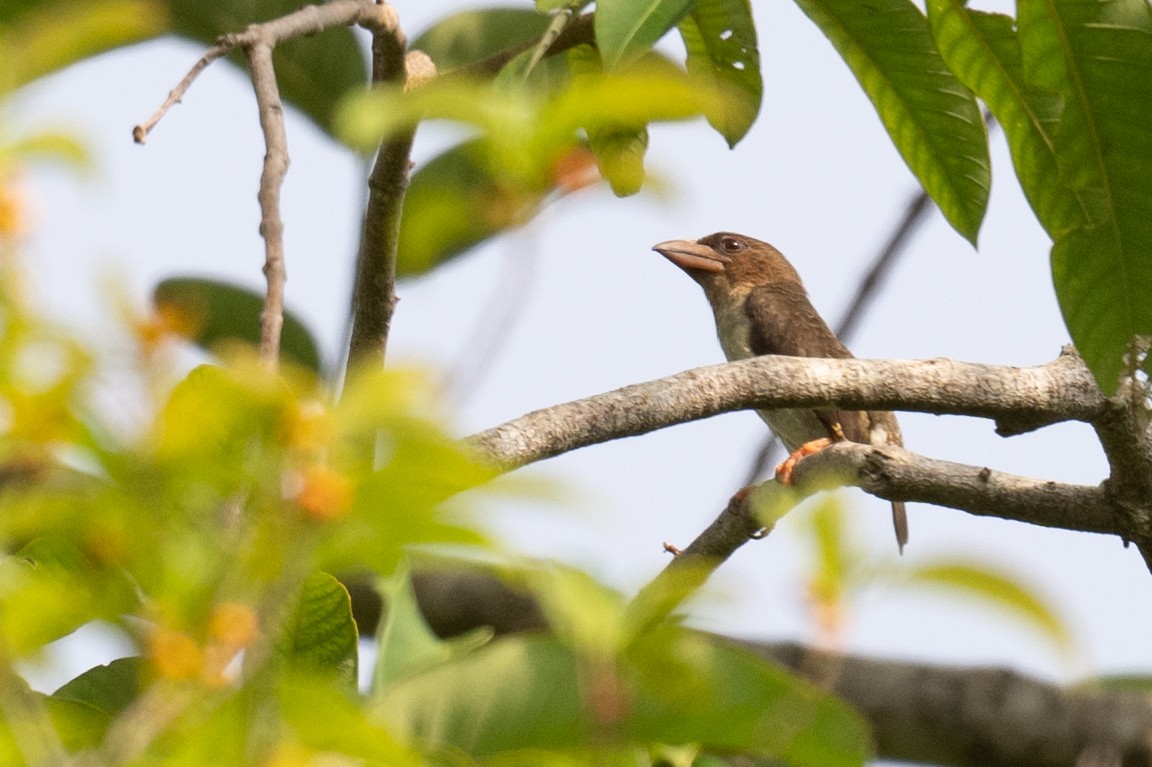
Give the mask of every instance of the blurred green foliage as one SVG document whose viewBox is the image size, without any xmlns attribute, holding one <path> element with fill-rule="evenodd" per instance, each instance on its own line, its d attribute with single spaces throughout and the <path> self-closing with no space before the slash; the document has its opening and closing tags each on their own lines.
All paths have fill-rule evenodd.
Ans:
<svg viewBox="0 0 1152 767">
<path fill-rule="evenodd" d="M 424 627 L 404 575 L 405 553 L 419 544 L 491 547 L 461 508 L 495 473 L 450 436 L 420 375 L 400 370 L 354 373 L 338 401 L 318 379 L 321 355 L 304 325 L 287 320 L 282 373 L 273 375 L 236 344 L 257 338 L 258 296 L 201 278 L 167 281 L 156 290 L 158 317 L 134 326 L 143 380 L 166 333 L 178 331 L 217 356 L 144 405 L 146 425 L 131 435 L 92 404 L 93 360 L 68 334 L 39 320 L 20 289 L 19 243 L 24 227 L 17 176 L 24 165 L 49 158 L 83 170 L 92 163 L 79 140 L 51 127 L 13 136 L 0 129 L 0 546 L 0 764 L 56 764 L 75 756 L 103 764 L 310 764 L 340 757 L 387 765 L 453 761 L 644 764 L 737 752 L 796 765 L 862 765 L 871 746 L 863 723 L 844 703 L 720 640 L 687 631 L 669 613 L 688 593 L 675 587 L 631 601 L 578 572 L 543 564 L 522 574 L 549 618 L 552 634 L 493 639 L 483 632 L 446 644 Z M 588 3 L 540 0 L 535 8 L 483 8 L 447 17 L 418 38 L 442 72 L 422 85 L 347 95 L 365 83 L 366 63 L 352 30 L 334 30 L 280 47 L 276 58 L 283 97 L 322 128 L 363 151 L 428 119 L 463 125 L 469 137 L 416 169 L 400 221 L 399 275 L 419 275 L 535 216 L 548 202 L 603 180 L 620 196 L 642 190 L 650 125 L 702 117 L 733 147 L 748 133 L 759 112 L 763 90 L 757 35 L 748 0 L 600 0 L 590 23 L 577 15 Z M 990 175 L 982 101 L 1006 130 L 1018 179 L 1051 239 L 1055 286 L 1071 335 L 1107 392 L 1146 360 L 1129 349 L 1152 332 L 1152 311 L 1142 289 L 1152 282 L 1152 120 L 1152 24 L 1145 0 L 1020 2 L 1017 18 L 969 10 L 960 0 L 928 0 L 926 15 L 909 0 L 796 0 L 847 61 L 908 165 L 958 232 L 975 243 L 987 207 Z M 169 33 L 202 41 L 296 9 L 288 0 L 33 0 L 0 4 L 0 96 L 103 51 Z M 817 626 L 834 641 L 854 591 L 894 573 L 871 563 L 853 544 L 835 502 L 814 511 L 808 531 L 815 553 L 808 586 Z M 1065 650 L 1071 636 L 1052 608 L 1014 577 L 973 561 L 941 561 L 899 572 L 900 583 L 964 594 L 1007 609 Z M 89 670 L 50 695 L 32 692 L 15 671 L 19 662 L 94 620 L 116 625 L 138 654 Z M 379 637 L 371 690 L 358 690 L 359 638 L 345 589 L 328 571 L 374 572 L 391 609 Z M 652 48 L 674 29 L 684 44 L 684 65 Z M 552 33 L 573 35 L 560 54 L 537 61 Z"/>
</svg>

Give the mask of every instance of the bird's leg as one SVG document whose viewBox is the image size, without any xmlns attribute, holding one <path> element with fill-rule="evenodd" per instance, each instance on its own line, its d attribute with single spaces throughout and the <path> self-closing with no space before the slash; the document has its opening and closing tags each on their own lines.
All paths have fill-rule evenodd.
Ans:
<svg viewBox="0 0 1152 767">
<path fill-rule="evenodd" d="M 776 467 L 775 474 L 777 480 L 783 484 L 790 485 L 793 471 L 797 463 L 803 458 L 823 450 L 837 442 L 846 441 L 847 439 L 839 422 L 834 422 L 831 426 L 832 437 L 825 437 L 810 441 L 801 445 Z"/>
</svg>

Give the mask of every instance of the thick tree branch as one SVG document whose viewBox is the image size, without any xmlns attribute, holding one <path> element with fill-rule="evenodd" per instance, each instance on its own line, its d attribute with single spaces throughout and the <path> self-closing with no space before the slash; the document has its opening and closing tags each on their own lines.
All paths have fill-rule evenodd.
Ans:
<svg viewBox="0 0 1152 767">
<path fill-rule="evenodd" d="M 1086 765 L 1132 766 L 1152 764 L 1152 699 L 1143 694 L 1099 689 L 1064 689 L 1005 669 L 948 667 L 839 655 L 833 659 L 838 672 L 831 687 L 871 722 L 878 757 L 902 761 L 966 767 L 1079 767 Z M 802 673 L 811 663 L 814 649 L 791 643 L 741 643 L 747 649 Z"/>
<path fill-rule="evenodd" d="M 1106 405 L 1087 369 L 1073 353 L 1066 353 L 1048 364 L 1027 368 L 983 365 L 942 359 L 918 361 L 832 360 L 768 356 L 696 369 L 533 412 L 470 437 L 466 441 L 498 466 L 508 470 L 601 442 L 643 434 L 672 425 L 742 409 L 835 405 L 844 409 L 900 410 L 985 417 L 996 420 L 998 434 L 1014 435 L 1066 420 L 1092 421 Z"/>
<path fill-rule="evenodd" d="M 845 441 L 800 461 L 793 474 L 793 482 L 804 493 L 832 485 L 853 485 L 881 498 L 926 503 L 961 510 L 978 516 L 990 516 L 1058 529 L 1129 536 L 1131 522 L 1119 510 L 1103 487 L 1078 485 L 1029 478 L 975 466 L 928 458 L 895 446 L 875 447 Z"/>
</svg>

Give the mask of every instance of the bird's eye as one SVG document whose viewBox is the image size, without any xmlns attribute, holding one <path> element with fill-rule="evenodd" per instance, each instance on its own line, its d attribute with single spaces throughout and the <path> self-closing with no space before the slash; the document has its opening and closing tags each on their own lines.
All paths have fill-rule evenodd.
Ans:
<svg viewBox="0 0 1152 767">
<path fill-rule="evenodd" d="M 731 237 L 726 237 L 721 240 L 721 247 L 727 252 L 731 253 L 740 251 L 744 248 L 744 244 L 741 240 Z"/>
</svg>

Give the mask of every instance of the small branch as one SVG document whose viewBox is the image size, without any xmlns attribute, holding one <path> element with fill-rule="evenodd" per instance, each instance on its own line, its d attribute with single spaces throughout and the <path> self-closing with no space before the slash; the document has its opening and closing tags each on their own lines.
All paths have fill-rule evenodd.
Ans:
<svg viewBox="0 0 1152 767">
<path fill-rule="evenodd" d="M 409 179 L 410 155 L 415 132 L 414 127 L 385 138 L 378 149 L 374 166 L 368 181 L 369 195 L 362 227 L 353 292 L 351 329 L 346 376 L 354 366 L 367 362 L 376 367 L 383 365 L 395 304 L 396 263 L 402 207 Z M 406 40 L 393 13 L 392 22 L 375 30 L 373 36 L 373 83 L 405 84 L 431 76 L 428 72 L 415 69 L 434 67 L 424 54 L 415 54 L 405 57 Z M 414 70 L 410 76 L 406 62 L 411 62 Z"/>
<path fill-rule="evenodd" d="M 145 144 L 148 136 L 152 130 L 167 113 L 171 107 L 180 102 L 193 83 L 203 71 L 215 61 L 231 52 L 236 45 L 233 41 L 218 42 L 201 57 L 177 86 L 169 92 L 168 97 L 155 113 L 144 122 L 136 125 L 132 132 L 134 142 L 141 145 Z"/>
<path fill-rule="evenodd" d="M 948 360 L 900 361 L 848 359 L 838 360 L 795 358 L 771 355 L 693 370 L 533 412 L 470 437 L 466 441 L 499 467 L 511 469 L 605 441 L 643 434 L 665 427 L 740 409 L 826 406 L 833 402 L 841 409 L 906 410 L 942 414 L 958 414 L 997 419 L 998 433 L 1008 436 L 1066 420 L 1092 421 L 1106 404 L 1084 364 L 1072 354 L 1065 354 L 1048 364 L 1027 368 L 985 365 Z"/>
<path fill-rule="evenodd" d="M 256 42 L 258 38 L 274 46 L 286 40 L 314 34 L 333 27 L 357 25 L 372 29 L 382 23 L 380 7 L 372 0 L 331 0 L 323 5 L 309 5 L 283 17 L 262 24 L 252 25 L 243 33 L 224 35 L 197 62 L 181 82 L 170 92 L 166 101 L 148 120 L 133 127 L 133 137 L 136 143 L 143 144 L 150 133 L 173 105 L 180 102 L 200 73 L 218 59 L 236 49 Z"/>
<path fill-rule="evenodd" d="M 358 24 L 372 30 L 378 39 L 383 29 L 394 36 L 397 32 L 395 13 L 389 6 L 369 0 L 332 0 L 324 5 L 308 5 L 293 13 L 265 23 L 250 25 L 244 32 L 225 35 L 197 62 L 156 113 L 146 122 L 136 126 L 133 131 L 135 142 L 143 144 L 151 131 L 173 105 L 177 103 L 202 71 L 213 62 L 237 48 L 244 50 L 251 74 L 266 150 L 258 196 L 261 212 L 260 230 L 265 242 L 265 263 L 263 269 L 268 286 L 261 318 L 260 359 L 273 370 L 278 364 L 283 315 L 286 274 L 283 234 L 284 227 L 280 212 L 280 193 L 290 162 L 288 153 L 283 111 L 272 56 L 274 48 L 284 41 L 321 32 L 332 27 Z"/>
<path fill-rule="evenodd" d="M 980 467 L 927 458 L 895 446 L 876 447 L 843 441 L 800 461 L 793 472 L 793 481 L 799 490 L 809 493 L 828 486 L 853 485 L 884 499 L 926 503 L 961 510 L 974 515 L 994 517 L 1058 529 L 1129 536 L 1131 523 L 1119 510 L 1103 487 L 1078 485 L 1033 479 Z"/>
<path fill-rule="evenodd" d="M 260 124 L 265 138 L 266 150 L 258 195 L 261 212 L 260 232 L 265 242 L 265 262 L 263 270 L 267 283 L 267 293 L 261 316 L 260 358 L 267 367 L 274 370 L 278 363 L 284 304 L 284 289 L 286 278 L 283 235 L 283 223 L 280 212 L 280 193 L 289 165 L 289 160 L 283 110 L 272 59 L 272 43 L 253 43 L 245 46 L 244 50 L 248 61 L 257 102 Z"/>
</svg>

